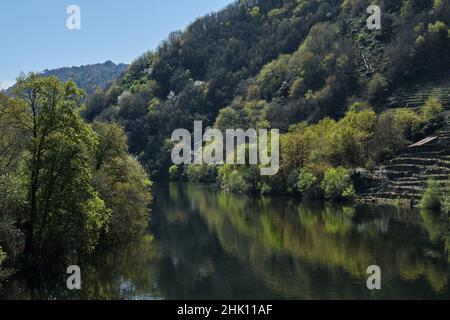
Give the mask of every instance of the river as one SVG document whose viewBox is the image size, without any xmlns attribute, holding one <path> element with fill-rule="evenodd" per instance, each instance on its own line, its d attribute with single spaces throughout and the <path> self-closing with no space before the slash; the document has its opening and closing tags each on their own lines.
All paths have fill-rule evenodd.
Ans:
<svg viewBox="0 0 450 320">
<path fill-rule="evenodd" d="M 99 255 L 90 263 L 82 266 L 82 291 L 68 292 L 63 281 L 47 283 L 31 291 L 25 281 L 12 279 L 0 292 L 0 298 L 17 299 L 54 299 L 71 298 L 94 299 L 420 299 L 450 299 L 450 245 L 448 220 L 428 212 L 384 206 L 379 207 L 323 204 L 319 203 L 307 204 L 290 197 L 252 197 L 228 194 L 212 186 L 177 183 L 154 185 L 155 200 L 152 211 L 149 234 L 138 243 Z M 377 265 L 381 270 L 381 290 L 369 290 L 366 285 L 367 267 Z"/>
</svg>

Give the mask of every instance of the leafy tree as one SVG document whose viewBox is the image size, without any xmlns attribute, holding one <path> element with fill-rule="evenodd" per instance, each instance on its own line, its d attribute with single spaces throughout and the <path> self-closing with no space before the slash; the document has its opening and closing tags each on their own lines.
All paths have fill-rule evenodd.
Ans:
<svg viewBox="0 0 450 320">
<path fill-rule="evenodd" d="M 95 161 L 94 184 L 95 188 L 104 202 L 106 207 L 111 213 L 111 218 L 107 230 L 106 237 L 109 243 L 115 244 L 122 243 L 137 239 L 142 235 L 148 224 L 150 217 L 150 212 L 149 205 L 152 201 L 151 190 L 151 182 L 143 168 L 136 159 L 128 154 L 127 145 L 127 138 L 122 128 L 115 123 L 105 123 L 95 122 L 92 126 L 99 139 L 95 154 Z"/>
<path fill-rule="evenodd" d="M 405 139 L 409 141 L 413 139 L 419 128 L 421 120 L 418 114 L 413 110 L 405 108 L 395 110 L 395 122 L 396 126 L 400 131 Z"/>
<path fill-rule="evenodd" d="M 312 138 L 310 134 L 308 134 L 307 127 L 306 123 L 301 123 L 296 126 L 292 126 L 290 132 L 286 134 L 281 137 L 281 171 L 286 173 L 293 169 L 305 166 L 309 162 L 313 146 Z"/>
<path fill-rule="evenodd" d="M 15 112 L 15 116 L 26 140 L 24 159 L 26 164 L 28 197 L 27 214 L 26 251 L 33 256 L 74 251 L 80 254 L 92 252 L 98 240 L 100 232 L 108 223 L 109 213 L 103 202 L 93 188 L 89 160 L 98 141 L 90 126 L 84 123 L 79 114 L 81 110 L 83 94 L 72 81 L 64 83 L 53 77 L 47 79 L 32 74 L 29 78 L 19 81 L 14 91 L 15 98 L 20 107 Z"/>
<path fill-rule="evenodd" d="M 111 217 L 106 236 L 107 240 L 113 244 L 125 243 L 137 239 L 142 235 L 148 225 L 150 217 L 150 212 L 149 205 L 152 199 L 151 192 L 151 183 L 142 167 L 136 159 L 128 155 L 121 157 L 115 157 L 109 160 L 108 164 L 103 165 L 96 173 L 94 183 L 95 187 L 106 206 L 111 212 Z"/>
<path fill-rule="evenodd" d="M 226 108 L 220 110 L 215 123 L 215 127 L 223 132 L 224 132 L 228 129 L 237 129 L 242 128 L 244 127 L 243 120 L 241 116 L 237 111 L 230 107 L 226 107 Z"/>
<path fill-rule="evenodd" d="M 434 97 L 429 97 L 425 103 L 421 108 L 421 112 L 422 116 L 425 120 L 429 120 L 435 116 L 443 111 L 444 109 L 442 105 L 438 99 Z"/>
<path fill-rule="evenodd" d="M 219 168 L 218 175 L 221 186 L 224 190 L 236 193 L 246 193 L 250 191 L 251 187 L 248 181 L 245 180 L 243 174 L 237 168 L 236 170 L 234 165 L 224 165 Z"/>
<path fill-rule="evenodd" d="M 326 198 L 332 200 L 351 199 L 355 194 L 354 186 L 350 177 L 350 171 L 342 167 L 336 168 L 331 168 L 325 171 L 324 179 L 322 183 L 322 187 Z"/>
<path fill-rule="evenodd" d="M 169 174 L 170 180 L 175 181 L 177 181 L 180 177 L 180 171 L 179 166 L 176 165 L 172 165 L 169 169 Z"/>
<path fill-rule="evenodd" d="M 319 195 L 319 191 L 320 187 L 318 179 L 311 171 L 305 168 L 303 168 L 299 170 L 297 181 L 297 188 L 302 194 L 305 198 L 311 198 L 318 197 Z"/>
<path fill-rule="evenodd" d="M 392 111 L 385 111 L 379 116 L 378 116 L 374 130 L 374 135 L 372 140 L 370 144 L 371 152 L 371 156 L 375 163 L 384 161 L 386 159 L 391 157 L 399 150 L 404 146 L 405 142 L 404 137 L 402 131 L 404 128 L 396 124 L 396 114 Z"/>
<path fill-rule="evenodd" d="M 97 171 L 104 166 L 109 164 L 108 162 L 118 157 L 125 157 L 128 153 L 128 142 L 127 137 L 124 132 L 122 128 L 116 123 L 100 122 L 95 122 L 91 125 L 93 129 L 98 136 L 99 142 L 96 149 L 95 156 L 95 167 Z"/>
</svg>

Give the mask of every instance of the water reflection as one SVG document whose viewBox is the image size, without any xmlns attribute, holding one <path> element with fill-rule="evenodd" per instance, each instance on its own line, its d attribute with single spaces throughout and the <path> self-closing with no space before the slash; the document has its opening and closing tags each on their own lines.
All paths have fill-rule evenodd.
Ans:
<svg viewBox="0 0 450 320">
<path fill-rule="evenodd" d="M 162 184 L 155 187 L 155 202 L 150 231 L 152 235 L 137 244 L 101 255 L 84 267 L 83 291 L 72 297 L 93 299 L 332 299 L 449 298 L 450 271 L 449 266 L 449 221 L 431 213 L 387 207 L 369 207 L 335 206 L 328 204 L 302 204 L 291 198 L 277 197 L 262 197 L 254 198 L 227 194 L 209 186 L 182 184 Z M 371 292 L 366 288 L 366 268 L 374 263 L 382 269 L 382 290 Z M 7 297 L 30 297 L 28 289 L 13 281 L 6 290 Z M 37 298 L 72 298 L 63 288 L 38 291 Z"/>
</svg>

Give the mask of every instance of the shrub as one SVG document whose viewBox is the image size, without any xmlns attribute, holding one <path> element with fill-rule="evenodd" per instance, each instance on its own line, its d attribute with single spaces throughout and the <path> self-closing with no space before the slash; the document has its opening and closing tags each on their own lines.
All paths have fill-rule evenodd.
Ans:
<svg viewBox="0 0 450 320">
<path fill-rule="evenodd" d="M 230 174 L 228 178 L 228 182 L 226 188 L 228 191 L 238 193 L 245 193 L 249 189 L 247 184 L 242 176 L 242 174 L 237 170 L 233 170 Z"/>
<path fill-rule="evenodd" d="M 305 168 L 303 168 L 299 170 L 299 171 L 297 179 L 297 189 L 301 192 L 303 197 L 308 198 L 315 198 L 319 197 L 320 190 L 318 182 L 319 181 L 317 177 L 309 170 Z"/>
<path fill-rule="evenodd" d="M 324 179 L 322 183 L 322 188 L 324 192 L 325 198 L 331 200 L 344 200 L 353 198 L 355 195 L 355 190 L 350 175 L 350 170 L 346 169 L 342 167 L 332 168 L 328 169 L 325 173 Z"/>
<path fill-rule="evenodd" d="M 422 116 L 425 120 L 428 120 L 434 117 L 443 111 L 444 109 L 441 103 L 438 99 L 434 97 L 430 97 L 421 108 L 421 112 Z"/>
<path fill-rule="evenodd" d="M 172 165 L 169 169 L 169 177 L 171 181 L 175 181 L 179 180 L 180 176 L 180 171 L 178 166 L 176 165 Z"/>
<path fill-rule="evenodd" d="M 417 132 L 419 128 L 421 120 L 419 116 L 414 110 L 406 108 L 401 108 L 403 109 L 398 109 L 394 111 L 395 117 L 395 124 L 396 126 L 402 134 L 403 138 L 408 140 L 412 140 Z"/>
<path fill-rule="evenodd" d="M 442 191 L 437 181 L 433 180 L 429 180 L 427 188 L 425 191 L 422 197 L 421 204 L 421 208 L 436 211 L 440 211 L 442 207 Z"/>
<path fill-rule="evenodd" d="M 265 195 L 270 194 L 272 190 L 271 186 L 265 182 L 259 182 L 258 185 L 258 189 L 260 193 L 260 194 Z"/>
<path fill-rule="evenodd" d="M 212 165 L 205 165 L 207 164 L 198 165 L 192 164 L 187 166 L 185 173 L 187 178 L 190 182 L 198 183 L 203 182 L 215 182 L 216 180 L 216 167 Z"/>
<path fill-rule="evenodd" d="M 242 173 L 233 166 L 231 165 L 224 165 L 219 167 L 218 174 L 220 183 L 222 188 L 227 191 L 231 192 L 240 193 L 245 193 L 250 191 L 251 187 L 249 183 L 245 179 Z"/>
</svg>

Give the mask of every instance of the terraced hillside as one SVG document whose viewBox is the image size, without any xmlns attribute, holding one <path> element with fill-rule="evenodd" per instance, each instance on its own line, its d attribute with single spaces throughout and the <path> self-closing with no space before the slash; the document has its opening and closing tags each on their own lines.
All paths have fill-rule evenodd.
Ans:
<svg viewBox="0 0 450 320">
<path fill-rule="evenodd" d="M 367 190 L 362 196 L 364 201 L 369 202 L 377 202 L 384 200 L 405 200 L 414 205 L 418 205 L 430 179 L 436 180 L 441 185 L 446 187 L 450 174 L 450 120 L 447 120 L 445 128 L 437 132 L 432 136 L 437 138 L 425 144 L 413 147 L 407 148 L 402 154 L 391 160 L 377 170 L 376 175 L 379 183 L 378 187 Z"/>
<path fill-rule="evenodd" d="M 407 107 L 416 108 L 422 106 L 430 96 L 437 97 L 446 108 L 450 110 L 450 78 L 446 77 L 435 81 L 425 80 L 417 82 L 413 85 L 397 89 L 387 100 L 387 106 L 390 108 Z"/>
</svg>

